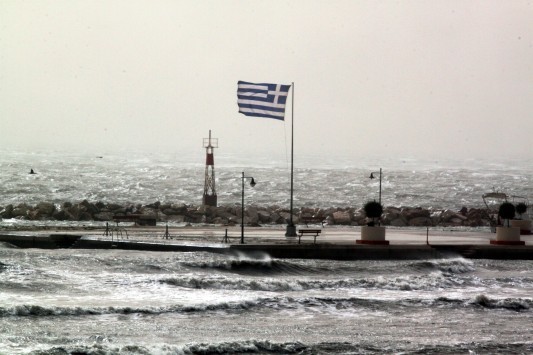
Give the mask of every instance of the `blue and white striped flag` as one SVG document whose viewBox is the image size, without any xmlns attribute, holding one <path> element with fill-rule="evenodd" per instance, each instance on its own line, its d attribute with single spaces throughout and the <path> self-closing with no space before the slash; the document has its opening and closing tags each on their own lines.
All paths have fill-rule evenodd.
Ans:
<svg viewBox="0 0 533 355">
<path fill-rule="evenodd" d="M 289 90 L 291 85 L 272 84 L 264 83 L 251 83 L 242 81 L 238 81 L 238 87 L 237 91 L 239 112 L 245 115 L 250 116 L 272 118 L 280 120 L 284 120 L 285 107 Z"/>
</svg>

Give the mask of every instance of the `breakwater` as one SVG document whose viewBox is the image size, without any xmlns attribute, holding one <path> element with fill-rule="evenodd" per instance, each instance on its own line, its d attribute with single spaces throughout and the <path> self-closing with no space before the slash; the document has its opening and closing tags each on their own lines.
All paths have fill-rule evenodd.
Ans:
<svg viewBox="0 0 533 355">
<path fill-rule="evenodd" d="M 113 221 L 117 216 L 140 215 L 151 218 L 159 222 L 179 223 L 233 225 L 240 224 L 242 216 L 241 205 L 221 206 L 217 207 L 180 204 L 165 204 L 158 202 L 144 205 L 140 204 L 123 204 L 96 202 L 91 202 L 84 200 L 80 202 L 65 202 L 61 204 L 56 204 L 48 202 L 41 202 L 35 205 L 23 203 L 15 205 L 0 206 L 0 218 L 10 219 L 74 221 Z M 464 207 L 458 211 L 447 209 L 438 209 L 418 207 L 393 207 L 389 206 L 384 208 L 381 224 L 399 227 L 408 226 L 456 226 L 479 227 L 491 225 L 490 217 L 485 209 Z M 314 208 L 303 207 L 294 209 L 292 216 L 294 223 L 302 223 L 332 225 L 366 225 L 369 221 L 362 208 L 348 207 Z M 279 206 L 245 206 L 243 220 L 245 224 L 254 226 L 280 224 L 286 224 L 290 218 L 290 210 Z"/>
<path fill-rule="evenodd" d="M 401 244 L 382 246 L 371 245 L 341 244 L 326 242 L 321 242 L 317 244 L 306 244 L 263 242 L 247 244 L 217 245 L 202 244 L 160 243 L 152 241 L 99 239 L 83 238 L 83 233 L 77 234 L 52 234 L 34 233 L 26 235 L 16 234 L 0 234 L 0 242 L 4 242 L 20 248 L 31 248 L 54 249 L 66 248 L 79 249 L 113 249 L 170 252 L 196 252 L 200 251 L 223 254 L 256 256 L 260 258 L 267 254 L 271 257 L 281 259 L 316 259 L 339 260 L 404 260 L 427 259 L 454 257 L 458 255 L 470 259 L 519 260 L 533 260 L 533 246 L 496 246 L 485 244 Z"/>
</svg>

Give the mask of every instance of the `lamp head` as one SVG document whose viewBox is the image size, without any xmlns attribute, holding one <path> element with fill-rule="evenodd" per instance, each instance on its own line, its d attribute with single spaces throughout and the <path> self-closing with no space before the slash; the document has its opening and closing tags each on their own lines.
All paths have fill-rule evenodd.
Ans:
<svg viewBox="0 0 533 355">
<path fill-rule="evenodd" d="M 369 177 L 370 179 L 374 179 L 375 178 L 372 172 Z"/>
<path fill-rule="evenodd" d="M 250 186 L 253 187 L 257 184 L 256 183 L 253 177 L 252 177 L 250 182 Z"/>
</svg>

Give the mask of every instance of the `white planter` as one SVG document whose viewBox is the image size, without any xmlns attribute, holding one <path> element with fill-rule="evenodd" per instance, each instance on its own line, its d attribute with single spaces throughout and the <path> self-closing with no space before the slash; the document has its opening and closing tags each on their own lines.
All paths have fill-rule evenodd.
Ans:
<svg viewBox="0 0 533 355">
<path fill-rule="evenodd" d="M 497 227 L 496 230 L 496 241 L 513 242 L 520 241 L 520 228 L 516 227 Z"/>
<path fill-rule="evenodd" d="M 520 229 L 520 234 L 525 235 L 527 235 L 531 234 L 531 220 L 511 220 L 510 223 L 512 227 L 516 227 Z"/>
<path fill-rule="evenodd" d="M 362 226 L 361 229 L 361 240 L 366 241 L 385 241 L 385 227 L 379 226 Z"/>
</svg>

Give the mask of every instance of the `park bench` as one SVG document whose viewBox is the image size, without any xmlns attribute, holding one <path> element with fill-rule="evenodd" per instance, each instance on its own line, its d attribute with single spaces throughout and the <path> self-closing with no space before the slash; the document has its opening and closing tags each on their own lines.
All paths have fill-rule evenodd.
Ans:
<svg viewBox="0 0 533 355">
<path fill-rule="evenodd" d="M 302 236 L 307 235 L 312 235 L 314 238 L 314 244 L 316 244 L 316 238 L 320 235 L 321 231 L 321 229 L 299 229 L 298 232 L 298 244 L 300 244 Z"/>
</svg>

